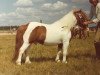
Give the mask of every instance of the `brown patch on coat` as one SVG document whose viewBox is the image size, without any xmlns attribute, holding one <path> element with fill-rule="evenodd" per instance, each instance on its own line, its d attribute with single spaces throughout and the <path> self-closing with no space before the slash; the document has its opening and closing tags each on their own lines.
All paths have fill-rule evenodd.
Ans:
<svg viewBox="0 0 100 75">
<path fill-rule="evenodd" d="M 46 27 L 42 26 L 37 26 L 31 33 L 29 39 L 29 43 L 31 43 L 38 44 L 36 43 L 44 44 L 44 41 L 46 37 Z"/>
<path fill-rule="evenodd" d="M 16 39 L 15 50 L 14 54 L 13 61 L 16 61 L 18 57 L 19 53 L 19 50 L 23 43 L 23 36 L 29 24 L 29 23 L 25 25 L 21 25 L 17 30 Z"/>
</svg>

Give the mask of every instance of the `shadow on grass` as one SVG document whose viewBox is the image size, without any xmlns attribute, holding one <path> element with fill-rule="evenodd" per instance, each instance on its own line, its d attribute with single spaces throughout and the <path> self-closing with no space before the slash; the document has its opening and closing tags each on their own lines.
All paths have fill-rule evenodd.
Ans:
<svg viewBox="0 0 100 75">
<path fill-rule="evenodd" d="M 85 54 L 71 54 L 66 57 L 69 58 L 74 58 L 78 59 L 85 58 L 94 59 L 95 60 L 96 59 L 96 55 L 88 54 L 89 53 Z"/>
<path fill-rule="evenodd" d="M 78 59 L 87 58 L 95 60 L 96 58 L 96 56 L 95 55 L 87 54 L 82 54 L 84 55 L 80 54 L 74 55 L 70 54 L 72 55 L 68 55 L 67 58 L 73 58 Z M 36 57 L 32 58 L 29 59 L 33 62 L 44 62 L 49 61 L 54 62 L 55 61 L 55 57 L 49 58 L 51 57 L 42 57 L 36 58 L 38 57 L 34 58 Z M 60 60 L 62 60 L 63 56 L 61 54 Z"/>
<path fill-rule="evenodd" d="M 30 58 L 31 62 L 35 62 L 33 61 L 37 62 L 41 62 L 52 61 L 52 62 L 55 61 L 55 57 L 51 58 L 47 57 L 49 58 L 45 57 L 40 57 L 38 58 Z"/>
<path fill-rule="evenodd" d="M 88 58 L 92 60 L 97 60 L 96 55 L 93 55 L 88 53 L 86 54 L 69 54 L 67 57 L 67 59 L 72 58 L 79 59 L 83 59 Z M 34 57 L 30 58 L 31 62 L 44 62 L 49 61 L 54 62 L 55 61 L 55 57 L 49 58 L 51 57 Z M 61 54 L 60 60 L 62 60 L 63 56 Z M 26 62 L 24 61 L 26 60 L 22 60 L 22 63 Z M 99 58 L 98 60 L 100 60 Z"/>
</svg>

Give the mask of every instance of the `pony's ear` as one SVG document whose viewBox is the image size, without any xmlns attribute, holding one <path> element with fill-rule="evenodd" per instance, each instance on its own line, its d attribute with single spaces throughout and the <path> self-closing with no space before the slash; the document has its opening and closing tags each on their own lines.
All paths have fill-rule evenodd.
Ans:
<svg viewBox="0 0 100 75">
<path fill-rule="evenodd" d="M 77 8 L 77 9 L 72 10 L 76 13 L 80 11 L 80 9 Z"/>
</svg>

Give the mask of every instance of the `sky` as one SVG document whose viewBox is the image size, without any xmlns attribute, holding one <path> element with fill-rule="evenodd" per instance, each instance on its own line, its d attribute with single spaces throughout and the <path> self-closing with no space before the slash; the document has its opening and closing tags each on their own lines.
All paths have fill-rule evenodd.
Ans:
<svg viewBox="0 0 100 75">
<path fill-rule="evenodd" d="M 91 4 L 87 1 L 89 0 L 0 0 L 0 26 L 8 26 L 8 25 L 12 26 L 16 25 L 20 26 L 19 25 L 27 23 L 37 21 L 38 23 L 41 19 L 43 22 L 44 23 L 45 23 L 49 24 L 54 22 L 58 20 L 68 13 L 69 12 L 74 9 L 77 8 L 84 10 L 87 13 L 89 13 L 90 7 L 89 5 Z"/>
</svg>

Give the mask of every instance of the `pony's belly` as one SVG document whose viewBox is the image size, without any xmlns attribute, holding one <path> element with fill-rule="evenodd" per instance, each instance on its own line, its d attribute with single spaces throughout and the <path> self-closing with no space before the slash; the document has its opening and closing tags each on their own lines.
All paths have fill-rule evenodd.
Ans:
<svg viewBox="0 0 100 75">
<path fill-rule="evenodd" d="M 60 41 L 50 41 L 52 42 L 48 41 L 49 42 L 45 41 L 44 44 L 44 45 L 48 45 L 52 46 L 57 45 L 63 42 Z"/>
<path fill-rule="evenodd" d="M 52 37 L 53 38 L 47 38 L 44 42 L 45 45 L 56 45 L 63 42 L 61 40 L 60 38 L 58 39 L 56 39 Z"/>
<path fill-rule="evenodd" d="M 55 46 L 59 44 L 57 43 L 44 43 L 44 45 L 49 46 Z"/>
</svg>

